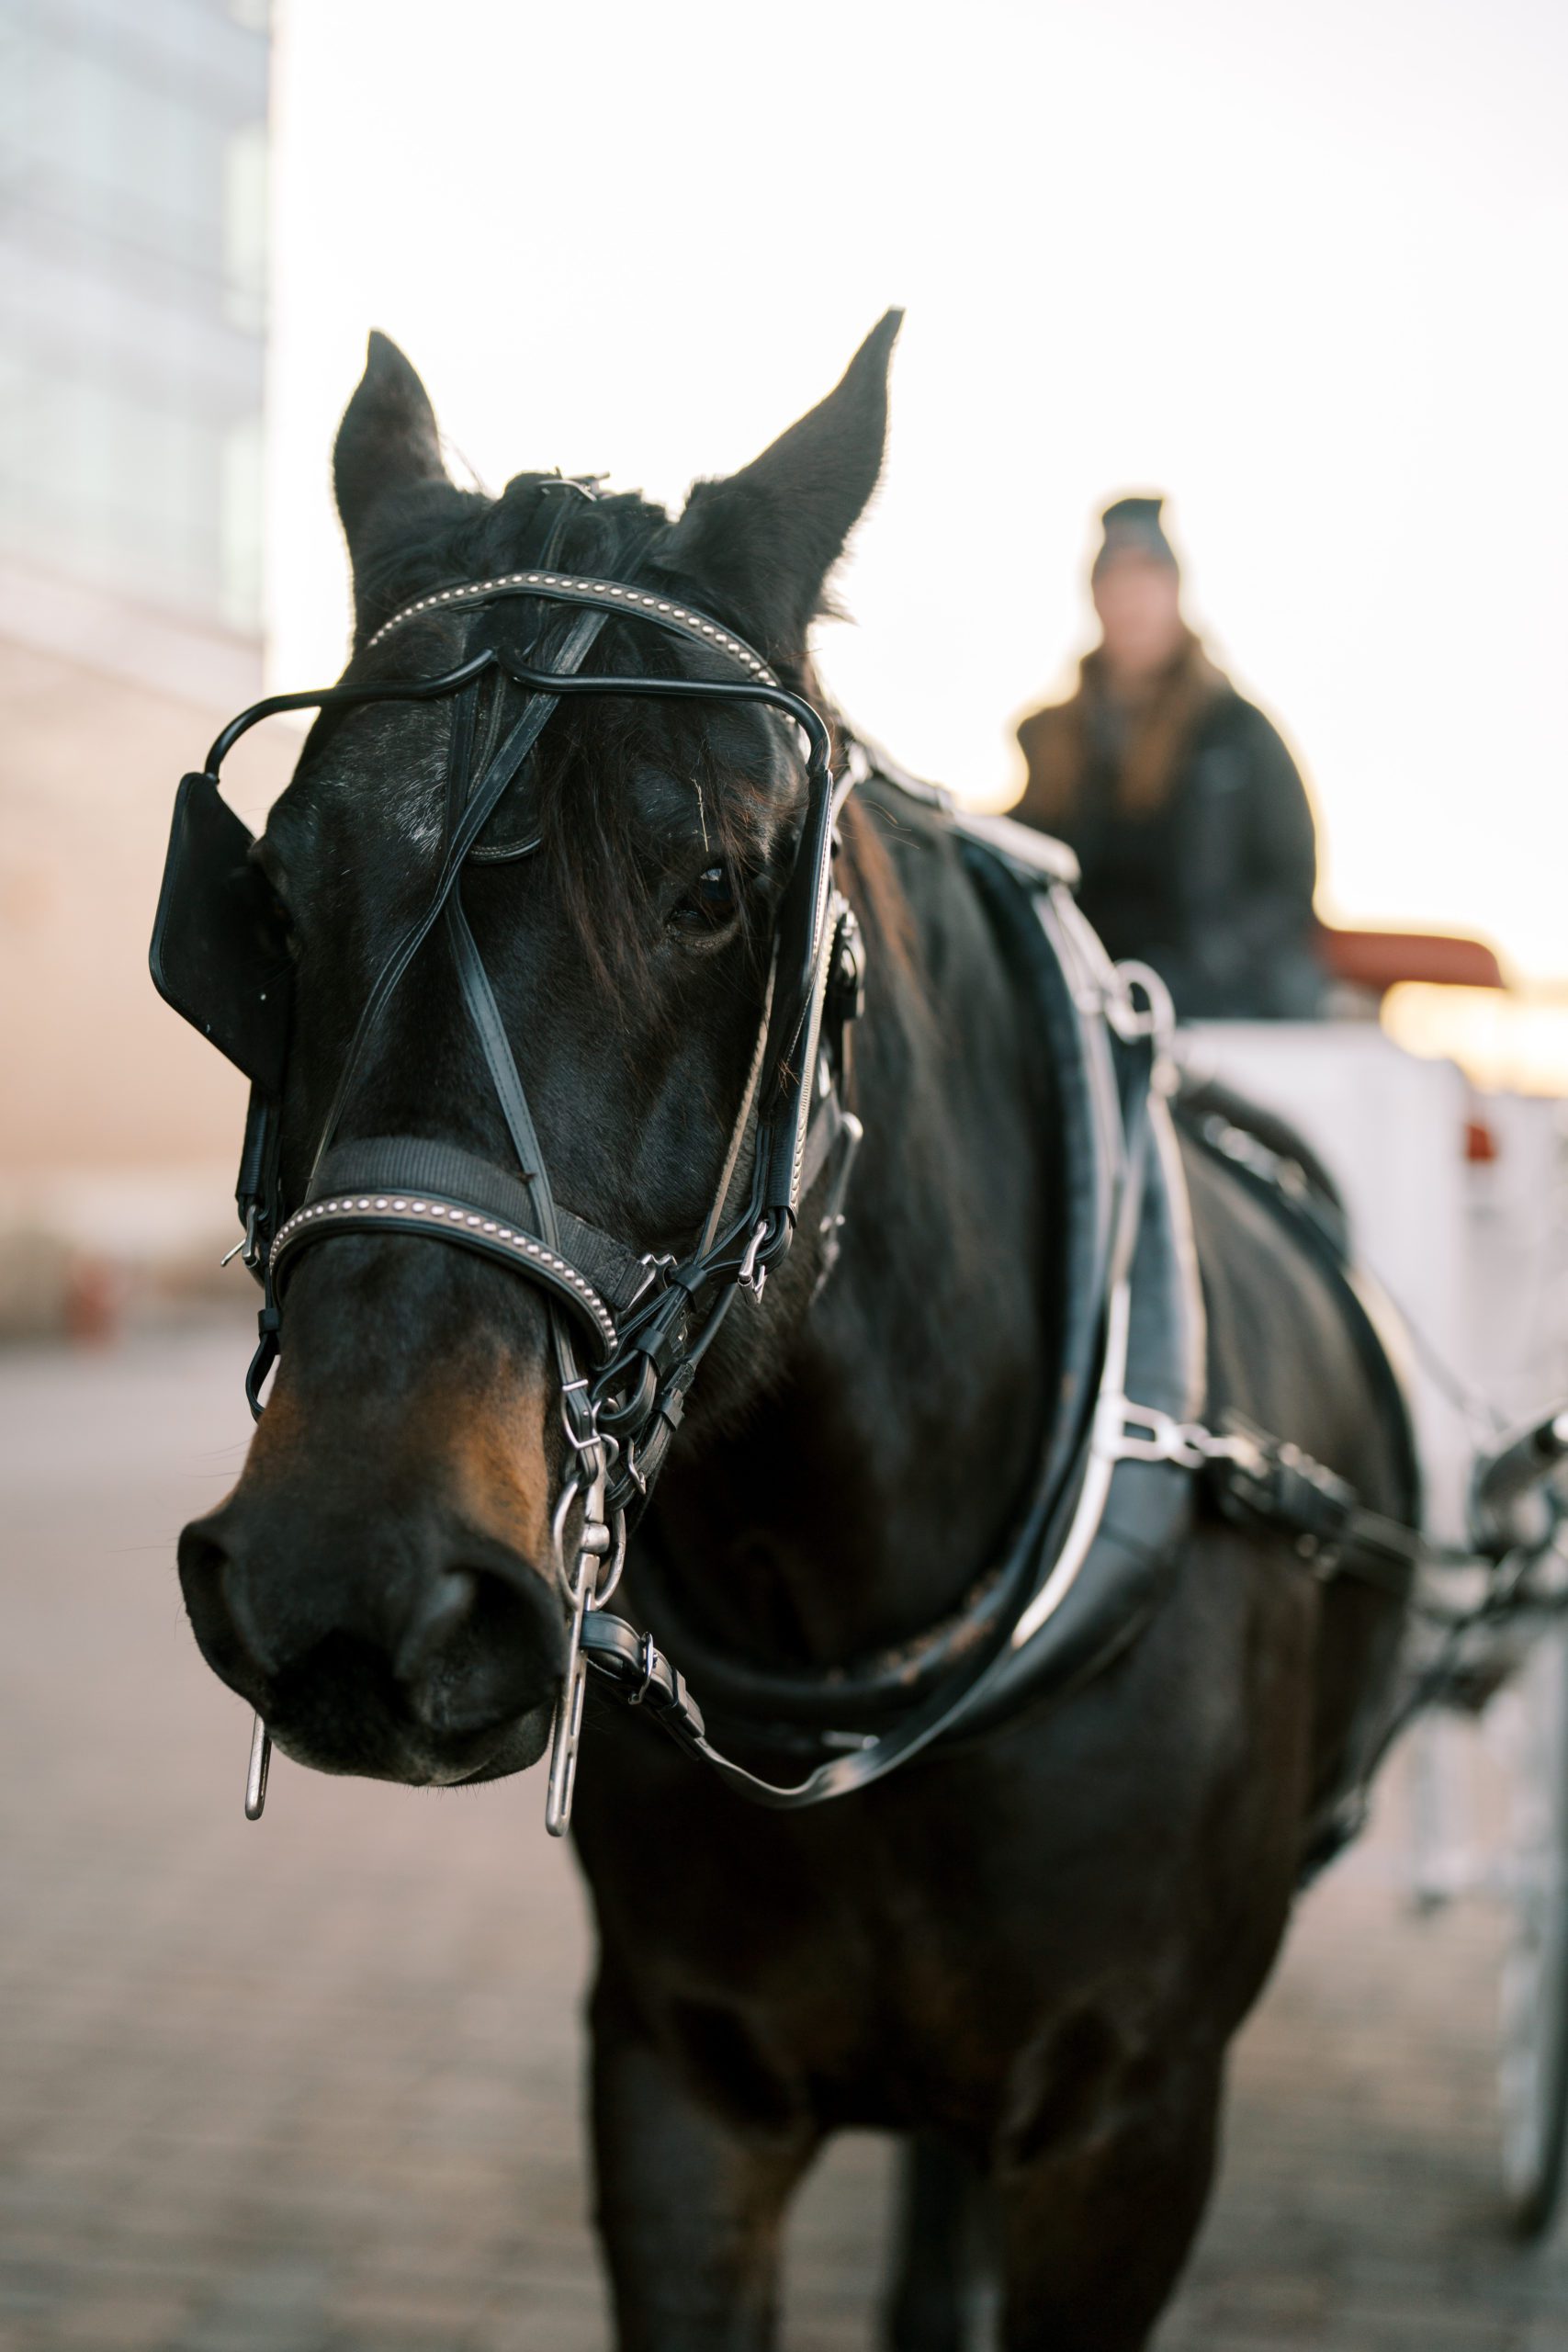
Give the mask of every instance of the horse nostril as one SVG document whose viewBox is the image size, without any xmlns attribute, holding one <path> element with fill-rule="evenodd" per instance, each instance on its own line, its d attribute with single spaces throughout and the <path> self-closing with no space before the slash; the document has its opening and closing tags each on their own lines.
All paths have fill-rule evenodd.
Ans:
<svg viewBox="0 0 1568 2352">
<path fill-rule="evenodd" d="M 181 1532 L 177 1554 L 179 1577 L 188 1615 L 200 1649 L 222 1679 L 245 1695 L 253 1697 L 270 1668 L 261 1641 L 236 1592 L 233 1553 L 214 1532 L 210 1522 L 193 1522 Z"/>
<path fill-rule="evenodd" d="M 404 1627 L 392 1661 L 394 1676 L 412 1688 L 448 1644 L 462 1632 L 463 1621 L 471 1613 L 476 1596 L 476 1579 L 472 1573 L 461 1567 L 445 1571 L 423 1589 Z"/>
<path fill-rule="evenodd" d="M 564 1631 L 559 1606 L 542 1580 L 525 1568 L 513 1576 L 479 1567 L 458 1566 L 444 1571 L 414 1612 L 399 1645 L 394 1668 L 413 1714 L 432 1731 L 456 1733 L 478 1730 L 521 1715 L 551 1700 L 564 1667 Z"/>
</svg>

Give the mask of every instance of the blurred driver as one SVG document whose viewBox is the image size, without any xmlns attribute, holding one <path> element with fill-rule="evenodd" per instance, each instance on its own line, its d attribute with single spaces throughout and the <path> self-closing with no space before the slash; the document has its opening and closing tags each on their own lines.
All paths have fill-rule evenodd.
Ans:
<svg viewBox="0 0 1568 2352">
<path fill-rule="evenodd" d="M 1182 618 L 1178 560 L 1162 526 L 1160 497 L 1122 497 L 1103 512 L 1104 540 L 1092 569 L 1092 593 L 1102 640 L 1081 662 L 1079 688 L 1068 701 L 1032 712 L 1017 731 L 1028 765 L 1028 785 L 1014 815 L 1067 842 L 1082 865 L 1081 906 L 1113 957 L 1139 956 L 1161 972 L 1181 1018 L 1297 1018 L 1317 1012 L 1323 978 L 1313 950 L 1315 839 L 1306 795 L 1290 752 L 1266 716 L 1235 691 Z"/>
</svg>

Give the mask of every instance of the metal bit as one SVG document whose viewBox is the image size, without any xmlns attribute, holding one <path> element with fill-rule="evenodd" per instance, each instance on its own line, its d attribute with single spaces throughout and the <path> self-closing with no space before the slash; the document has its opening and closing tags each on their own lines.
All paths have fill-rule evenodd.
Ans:
<svg viewBox="0 0 1568 2352">
<path fill-rule="evenodd" d="M 254 1821 L 260 1818 L 265 1808 L 271 1747 L 270 1736 L 261 1715 L 258 1712 L 254 1717 L 246 1783 L 244 1808 L 246 1820 Z"/>
<path fill-rule="evenodd" d="M 566 1667 L 553 1721 L 547 1791 L 546 1826 L 551 1837 L 564 1837 L 570 1826 L 589 1670 L 581 1647 L 583 1621 L 594 1599 L 602 1561 L 612 1546 L 611 1531 L 604 1518 L 605 1466 L 602 1449 L 594 1476 L 586 1489 L 578 1478 L 569 1481 L 557 1506 L 552 1532 L 557 1569 L 571 1604 Z M 578 1496 L 583 1498 L 584 1522 L 579 1541 L 575 1576 L 567 1579 L 564 1570 L 565 1522 Z"/>
</svg>

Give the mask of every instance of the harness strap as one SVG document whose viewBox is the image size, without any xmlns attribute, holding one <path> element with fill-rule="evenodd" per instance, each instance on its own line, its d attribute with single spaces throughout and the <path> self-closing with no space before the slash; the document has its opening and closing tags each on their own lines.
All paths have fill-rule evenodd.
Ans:
<svg viewBox="0 0 1568 2352">
<path fill-rule="evenodd" d="M 558 600 L 579 606 L 597 607 L 603 620 L 619 612 L 652 620 L 667 632 L 720 656 L 761 684 L 778 685 L 777 677 L 753 648 L 738 636 L 673 596 L 632 584 L 555 572 L 546 564 L 538 568 L 432 592 L 390 617 L 365 641 L 367 651 L 412 619 L 440 616 L 501 599 L 522 596 Z"/>
<path fill-rule="evenodd" d="M 755 1046 L 713 1201 L 697 1248 L 698 1258 L 705 1258 L 712 1250 L 722 1225 L 741 1149 L 750 1123 L 765 1062 L 772 1007 L 777 976 L 777 948 L 774 944 Z"/>
<path fill-rule="evenodd" d="M 315 1197 L 283 1223 L 273 1244 L 269 1263 L 270 1295 L 262 1323 L 263 1337 L 276 1339 L 282 1292 L 300 1251 L 312 1241 L 350 1231 L 434 1235 L 469 1249 L 534 1280 L 588 1329 L 601 1359 L 609 1360 L 618 1344 L 619 1330 L 610 1308 L 581 1272 L 531 1232 L 529 1220 L 517 1225 L 486 1214 L 463 1198 L 441 1197 L 430 1188 L 363 1188 L 362 1182 L 340 1192 L 317 1190 Z M 257 1391 L 276 1350 L 273 1347 L 254 1374 Z"/>
<path fill-rule="evenodd" d="M 431 899 L 383 965 L 369 993 L 341 1069 L 338 1083 L 318 1142 L 312 1179 L 334 1136 L 367 1042 L 418 950 L 443 912 L 468 854 L 558 705 L 558 696 L 537 692 L 499 750 L 451 831 L 445 858 Z M 579 612 L 559 650 L 558 662 L 563 677 L 578 669 L 609 618 L 602 609 Z M 485 655 L 475 673 L 491 666 Z"/>
<path fill-rule="evenodd" d="M 1104 1510 L 1108 1483 L 1085 1476 L 1089 1458 L 1069 1445 L 1065 1466 L 1055 1450 L 1024 1534 L 988 1600 L 987 1624 L 962 1665 L 888 1731 L 860 1736 L 852 1752 L 829 1757 L 795 1783 L 773 1782 L 723 1753 L 707 1736 L 701 1713 L 682 1687 L 671 1690 L 655 1714 L 664 1729 L 705 1760 L 727 1784 L 754 1802 L 774 1810 L 801 1810 L 851 1792 L 883 1778 L 960 1726 L 1011 1640 L 1021 1613 L 1040 1578 L 1042 1560 L 1075 1573 Z M 1107 1272 L 1111 1298 L 1125 1297 L 1137 1237 L 1148 1161 L 1149 1080 L 1157 1043 L 1152 1025 L 1125 1040 L 1131 1068 L 1123 1101 L 1124 1138 Z M 623 1701 L 630 1696 L 626 1662 L 640 1637 L 619 1621 L 591 1610 L 584 1624 L 583 1649 L 591 1668 Z M 1123 1360 L 1113 1347 L 1100 1360 L 1100 1391 L 1120 1383 Z"/>
<path fill-rule="evenodd" d="M 1364 1504 L 1350 1483 L 1289 1441 L 1280 1440 L 1231 1412 L 1220 1432 L 1112 1395 L 1104 1398 L 1097 1419 L 1096 1449 L 1104 1460 L 1165 1463 L 1198 1474 L 1221 1510 L 1233 1521 L 1252 1522 L 1293 1538 L 1298 1554 L 1324 1581 L 1344 1573 L 1403 1599 L 1407 1599 L 1416 1570 L 1437 1552 L 1416 1531 Z"/>
<path fill-rule="evenodd" d="M 487 1159 L 435 1138 L 375 1137 L 340 1144 L 322 1159 L 313 1200 L 335 1192 L 423 1193 L 483 1212 L 484 1216 L 532 1230 L 533 1197 L 523 1181 Z M 651 1266 L 628 1245 L 557 1204 L 557 1246 L 620 1322 L 649 1286 Z"/>
</svg>

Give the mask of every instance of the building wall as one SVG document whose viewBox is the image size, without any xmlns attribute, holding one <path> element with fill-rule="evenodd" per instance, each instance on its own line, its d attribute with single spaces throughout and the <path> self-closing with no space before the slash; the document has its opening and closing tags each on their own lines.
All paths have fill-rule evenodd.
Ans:
<svg viewBox="0 0 1568 2352">
<path fill-rule="evenodd" d="M 0 835 L 0 1000 L 9 1008 L 0 1040 L 0 1099 L 6 1103 L 6 1163 L 13 1172 L 164 1166 L 237 1152 L 244 1081 L 154 994 L 147 970 L 147 950 L 175 785 L 183 772 L 198 766 L 223 715 L 107 677 L 85 664 L 0 641 L 0 708 L 5 714 L 7 752 Z M 287 774 L 297 735 L 237 752 L 225 772 L 226 797 L 254 823 Z"/>
<path fill-rule="evenodd" d="M 145 957 L 175 787 L 230 714 L 261 692 L 261 470 L 266 331 L 265 190 L 269 47 L 265 7 L 239 0 L 0 0 L 0 1331 L 70 1319 L 72 1296 L 137 1270 L 208 1262 L 229 1225 L 244 1086 L 152 993 Z M 254 825 L 291 763 L 288 741 L 249 748 L 227 788 Z"/>
<path fill-rule="evenodd" d="M 0 438 L 0 539 L 8 560 L 254 638 L 261 613 L 261 461 L 265 322 L 267 38 L 265 13 L 201 0 L 0 0 L 0 137 L 4 142 L 6 200 L 0 210 L 0 334 L 5 432 Z"/>
</svg>

